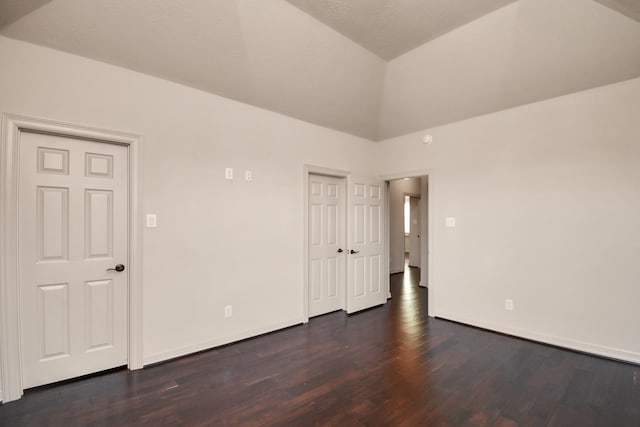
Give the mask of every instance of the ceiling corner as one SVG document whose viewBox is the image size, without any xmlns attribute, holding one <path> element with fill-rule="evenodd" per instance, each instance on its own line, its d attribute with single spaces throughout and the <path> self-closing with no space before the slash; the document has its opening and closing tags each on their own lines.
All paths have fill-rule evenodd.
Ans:
<svg viewBox="0 0 640 427">
<path fill-rule="evenodd" d="M 594 0 L 597 2 L 618 12 L 623 14 L 628 17 L 640 23 L 640 0 Z"/>
<path fill-rule="evenodd" d="M 5 27 L 16 21 L 26 15 L 39 8 L 45 4 L 50 2 L 52 0 L 0 0 L 0 29 Z"/>
</svg>

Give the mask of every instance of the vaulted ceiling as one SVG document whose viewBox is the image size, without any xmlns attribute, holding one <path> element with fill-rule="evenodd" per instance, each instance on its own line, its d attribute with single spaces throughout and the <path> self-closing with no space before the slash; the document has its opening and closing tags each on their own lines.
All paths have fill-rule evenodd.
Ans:
<svg viewBox="0 0 640 427">
<path fill-rule="evenodd" d="M 51 0 L 2 0 L 0 3 L 0 29 L 38 8 Z"/>
<path fill-rule="evenodd" d="M 640 0 L 596 0 L 596 1 L 617 11 L 639 22 L 640 22 Z"/>
<path fill-rule="evenodd" d="M 517 0 L 406 0 L 400 1 L 378 0 L 287 0 L 287 1 L 386 60 L 390 60 L 429 41 L 510 3 Z"/>
<path fill-rule="evenodd" d="M 0 0 L 0 34 L 127 68 L 373 140 L 377 140 L 634 77 L 640 76 L 640 0 L 463 0 L 169 0 Z"/>
</svg>

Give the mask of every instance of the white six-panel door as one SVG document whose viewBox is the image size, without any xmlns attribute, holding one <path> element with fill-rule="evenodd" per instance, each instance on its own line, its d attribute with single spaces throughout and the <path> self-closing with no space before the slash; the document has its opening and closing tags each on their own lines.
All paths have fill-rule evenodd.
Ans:
<svg viewBox="0 0 640 427">
<path fill-rule="evenodd" d="M 345 187 L 343 179 L 333 177 L 310 174 L 309 179 L 309 265 L 308 269 L 309 297 L 309 316 L 311 317 L 337 310 L 344 308 L 344 293 L 346 277 L 345 218 Z"/>
<path fill-rule="evenodd" d="M 128 155 L 126 147 L 57 136 L 23 132 L 20 137 L 19 190 L 19 258 L 21 350 L 23 367 L 23 387 L 28 388 L 127 364 L 127 333 L 128 271 L 106 271 L 118 264 L 128 264 Z"/>
<path fill-rule="evenodd" d="M 383 197 L 383 182 L 374 179 L 352 178 L 349 183 L 348 250 L 347 312 L 351 313 L 385 303 L 386 299 L 386 292 L 384 288 L 384 282 L 383 253 L 384 249 L 383 214 L 384 210 Z"/>
</svg>

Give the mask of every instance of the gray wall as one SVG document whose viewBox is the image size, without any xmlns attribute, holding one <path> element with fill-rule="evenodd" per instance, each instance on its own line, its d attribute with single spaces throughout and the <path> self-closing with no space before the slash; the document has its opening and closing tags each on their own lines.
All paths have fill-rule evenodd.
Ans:
<svg viewBox="0 0 640 427">
<path fill-rule="evenodd" d="M 640 323 L 640 285 L 640 126 L 640 79 L 635 79 L 399 137 L 376 144 L 380 175 L 400 175 L 406 171 L 428 169 L 433 231 L 430 236 L 433 283 L 429 283 L 430 309 L 439 316 L 509 333 L 629 360 L 640 361 L 640 342 L 637 327 Z M 445 228 L 445 217 L 457 217 L 456 228 Z M 504 298 L 514 299 L 515 311 L 505 311 Z M 421 144 L 425 132 L 434 135 L 433 145 Z"/>
<path fill-rule="evenodd" d="M 11 58 L 0 69 L 0 111 L 141 134 L 144 138 L 143 195 L 145 212 L 158 214 L 158 228 L 144 230 L 143 263 L 143 350 L 145 363 L 151 363 L 301 322 L 303 317 L 303 191 L 303 164 L 350 171 L 358 175 L 370 175 L 374 154 L 369 141 L 156 78 L 80 57 L 6 38 L 0 36 L 0 58 Z M 235 181 L 225 181 L 225 167 L 235 167 Z M 233 318 L 223 318 L 223 306 L 233 304 Z M 244 169 L 253 170 L 253 182 L 244 182 Z"/>
</svg>

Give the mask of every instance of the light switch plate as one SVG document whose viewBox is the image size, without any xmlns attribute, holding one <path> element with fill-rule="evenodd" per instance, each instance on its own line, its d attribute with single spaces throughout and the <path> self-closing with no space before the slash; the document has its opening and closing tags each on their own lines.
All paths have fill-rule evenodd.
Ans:
<svg viewBox="0 0 640 427">
<path fill-rule="evenodd" d="M 245 181 L 252 181 L 252 171 L 250 170 L 246 170 L 245 173 Z"/>
<path fill-rule="evenodd" d="M 233 180 L 233 168 L 225 168 L 225 179 L 228 180 Z"/>
<path fill-rule="evenodd" d="M 147 214 L 146 217 L 146 227 L 149 228 L 156 228 L 157 226 L 157 218 L 156 214 Z"/>
<path fill-rule="evenodd" d="M 456 226 L 456 218 L 454 217 L 446 217 L 445 222 L 445 226 L 449 228 L 452 228 Z"/>
</svg>

